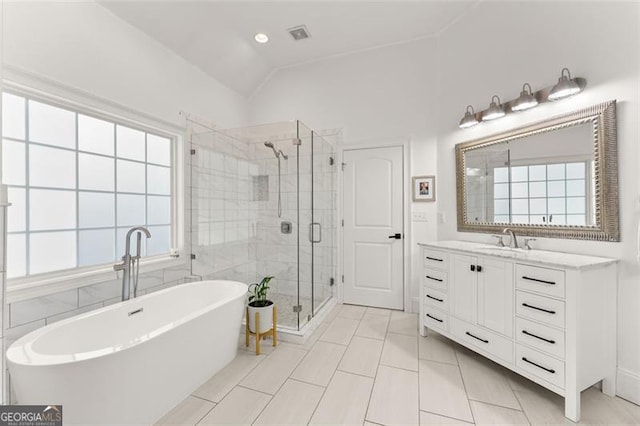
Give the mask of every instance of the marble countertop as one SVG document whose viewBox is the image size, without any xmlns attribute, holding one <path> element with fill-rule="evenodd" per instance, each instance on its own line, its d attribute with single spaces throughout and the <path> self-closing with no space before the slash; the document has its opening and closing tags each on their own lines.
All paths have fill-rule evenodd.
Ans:
<svg viewBox="0 0 640 426">
<path fill-rule="evenodd" d="M 449 240 L 447 241 L 419 242 L 418 245 L 435 249 L 454 250 L 482 256 L 492 256 L 546 266 L 574 269 L 585 269 L 604 266 L 611 264 L 617 263 L 618 259 L 551 251 L 539 250 L 512 249 L 508 247 L 500 247 L 490 244 L 466 241 Z"/>
</svg>

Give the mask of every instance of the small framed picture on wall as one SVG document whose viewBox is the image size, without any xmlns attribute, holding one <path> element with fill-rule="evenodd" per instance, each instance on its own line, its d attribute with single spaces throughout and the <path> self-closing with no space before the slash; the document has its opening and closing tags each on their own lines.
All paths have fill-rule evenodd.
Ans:
<svg viewBox="0 0 640 426">
<path fill-rule="evenodd" d="M 435 176 L 417 176 L 412 178 L 413 202 L 430 202 L 436 200 L 435 193 Z"/>
</svg>

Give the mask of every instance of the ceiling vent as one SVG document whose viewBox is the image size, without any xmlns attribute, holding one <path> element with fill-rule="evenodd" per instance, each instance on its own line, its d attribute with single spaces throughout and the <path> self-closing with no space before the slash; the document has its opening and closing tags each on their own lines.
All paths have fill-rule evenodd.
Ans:
<svg viewBox="0 0 640 426">
<path fill-rule="evenodd" d="M 303 25 L 291 28 L 287 30 L 296 42 L 297 41 L 298 41 L 310 38 L 311 36 L 307 28 Z"/>
</svg>

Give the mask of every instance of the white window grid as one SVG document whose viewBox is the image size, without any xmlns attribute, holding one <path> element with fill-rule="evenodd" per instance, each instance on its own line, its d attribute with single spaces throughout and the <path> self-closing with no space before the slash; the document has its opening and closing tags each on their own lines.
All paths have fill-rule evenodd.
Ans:
<svg viewBox="0 0 640 426">
<path fill-rule="evenodd" d="M 175 244 L 173 227 L 175 226 L 174 207 L 175 200 L 174 187 L 175 145 L 177 137 L 156 130 L 152 130 L 105 115 L 98 115 L 74 106 L 70 106 L 32 95 L 4 89 L 2 93 L 7 93 L 24 99 L 24 139 L 2 135 L 1 139 L 24 144 L 24 185 L 11 184 L 5 185 L 10 189 L 15 188 L 24 190 L 25 215 L 24 220 L 24 230 L 7 232 L 8 235 L 25 235 L 25 274 L 7 278 L 18 278 L 31 276 L 30 269 L 30 234 L 37 234 L 63 232 L 74 232 L 76 245 L 75 262 L 76 268 L 105 265 L 112 263 L 89 264 L 80 266 L 80 231 L 113 230 L 113 261 L 119 260 L 124 253 L 119 253 L 118 234 L 132 226 L 118 226 L 118 195 L 132 195 L 144 197 L 145 221 L 137 225 L 146 226 L 150 228 L 169 227 L 169 245 L 165 253 L 154 253 L 158 255 L 168 255 Z M 71 112 L 74 116 L 75 131 L 74 136 L 74 148 L 31 141 L 29 133 L 29 104 L 31 100 Z M 35 146 L 75 153 L 75 188 L 71 189 L 64 188 L 30 185 L 30 146 Z M 30 190 L 49 190 L 75 193 L 75 227 L 54 229 L 44 229 L 32 230 L 30 223 Z M 110 155 L 79 149 L 79 115 L 113 123 L 113 155 Z M 79 157 L 81 153 L 113 160 L 114 167 L 113 176 L 113 191 L 89 189 L 80 189 Z M 113 216 L 113 226 L 80 227 L 80 193 L 110 194 L 114 197 Z M 118 125 L 144 133 L 144 161 L 130 158 L 118 157 Z M 118 177 L 117 172 L 118 160 L 144 165 L 144 192 L 136 192 L 118 191 Z M 170 157 L 169 166 L 148 161 L 148 139 L 149 135 L 170 139 Z M 148 186 L 148 169 L 149 165 L 168 169 L 171 178 L 169 194 L 150 193 Z M 149 214 L 148 203 L 150 197 L 168 197 L 170 205 L 170 223 L 149 223 Z M 147 248 L 143 242 L 143 255 Z M 44 273 L 58 272 L 61 270 L 52 270 Z"/>
<path fill-rule="evenodd" d="M 592 187 L 593 165 L 591 161 L 572 161 L 568 162 L 557 162 L 516 165 L 495 167 L 492 172 L 494 177 L 496 169 L 508 169 L 508 180 L 498 182 L 494 180 L 493 195 L 494 203 L 493 207 L 494 213 L 494 222 L 501 223 L 541 224 L 560 225 L 587 225 L 595 222 L 593 217 L 594 211 L 593 207 L 589 202 Z M 567 164 L 583 164 L 585 169 L 584 178 L 567 178 L 566 170 Z M 584 186 L 584 195 L 574 196 L 568 195 L 568 182 L 577 182 L 582 181 Z M 549 196 L 549 182 L 562 182 L 564 187 L 564 196 Z M 549 213 L 549 199 L 564 200 L 564 213 Z M 545 197 L 531 197 L 530 189 L 532 183 L 542 183 L 545 182 Z M 549 166 L 563 166 L 565 170 L 564 179 L 549 179 Z M 531 180 L 530 167 L 545 166 L 545 179 Z M 531 213 L 531 200 L 542 200 L 545 199 L 545 213 Z M 584 213 L 569 213 L 569 201 L 582 199 Z M 527 208 L 525 213 L 513 214 L 513 200 L 526 200 Z M 512 181 L 512 171 L 514 167 L 526 168 L 526 179 L 516 181 Z M 526 195 L 514 198 L 512 192 L 513 184 L 526 184 Z M 508 203 L 508 214 L 495 212 L 495 201 L 502 201 Z M 496 185 L 508 184 L 508 195 L 504 197 L 496 196 Z M 591 217 L 591 221 L 586 219 Z"/>
</svg>

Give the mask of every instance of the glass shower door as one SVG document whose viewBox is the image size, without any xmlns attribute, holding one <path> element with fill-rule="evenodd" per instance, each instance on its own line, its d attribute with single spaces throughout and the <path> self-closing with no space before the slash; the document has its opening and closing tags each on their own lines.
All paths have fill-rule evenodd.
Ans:
<svg viewBox="0 0 640 426">
<path fill-rule="evenodd" d="M 334 270 L 336 223 L 335 215 L 336 211 L 335 206 L 335 155 L 333 147 L 326 139 L 314 132 L 312 139 L 312 197 L 311 201 L 312 205 L 311 236 L 312 244 L 313 316 L 317 313 L 332 295 L 335 282 Z"/>
</svg>

